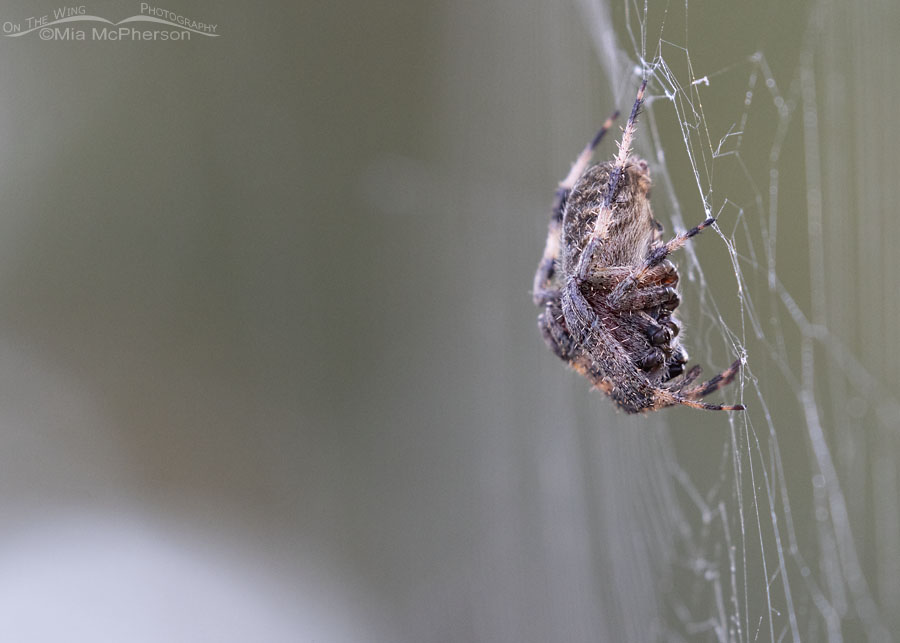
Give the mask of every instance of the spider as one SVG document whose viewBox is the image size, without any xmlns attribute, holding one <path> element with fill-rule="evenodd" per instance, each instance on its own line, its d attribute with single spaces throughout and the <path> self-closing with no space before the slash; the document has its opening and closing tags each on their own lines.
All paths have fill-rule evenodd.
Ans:
<svg viewBox="0 0 900 643">
<path fill-rule="evenodd" d="M 651 183 L 647 162 L 629 154 L 647 83 L 646 78 L 641 85 L 613 161 L 590 165 L 594 151 L 619 114 L 613 114 L 583 151 L 556 191 L 544 254 L 534 278 L 534 303 L 544 308 L 537 321 L 545 341 L 556 355 L 589 379 L 627 413 L 653 411 L 678 404 L 705 410 L 745 410 L 743 405 L 718 405 L 701 402 L 701 398 L 731 383 L 742 362 L 737 360 L 723 372 L 698 385 L 691 386 L 702 372 L 699 365 L 684 373 L 688 357 L 677 336 L 681 330 L 674 314 L 681 300 L 675 288 L 679 278 L 676 267 L 667 257 L 716 221 L 713 217 L 664 243 L 661 226 L 653 216 L 649 199 Z"/>
</svg>

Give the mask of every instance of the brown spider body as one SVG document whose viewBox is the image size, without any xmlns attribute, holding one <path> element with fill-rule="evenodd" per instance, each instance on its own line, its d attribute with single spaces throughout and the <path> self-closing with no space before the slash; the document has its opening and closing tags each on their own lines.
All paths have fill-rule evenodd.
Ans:
<svg viewBox="0 0 900 643">
<path fill-rule="evenodd" d="M 627 155 L 644 89 L 643 84 L 624 133 L 619 155 L 611 162 L 589 166 L 590 154 L 612 122 L 611 118 L 575 163 L 568 177 L 560 185 L 552 214 L 545 253 L 535 277 L 535 303 L 544 307 L 538 323 L 546 342 L 556 354 L 610 396 L 621 409 L 634 414 L 680 404 L 711 410 L 743 410 L 743 405 L 711 405 L 699 399 L 732 382 L 740 365 L 740 360 L 707 382 L 691 387 L 701 372 L 699 365 L 684 373 L 687 356 L 678 338 L 680 327 L 673 315 L 680 301 L 675 288 L 679 279 L 676 267 L 665 257 L 715 221 L 711 219 L 665 243 L 661 239 L 662 228 L 653 216 L 649 198 L 651 183 L 647 162 Z"/>
</svg>

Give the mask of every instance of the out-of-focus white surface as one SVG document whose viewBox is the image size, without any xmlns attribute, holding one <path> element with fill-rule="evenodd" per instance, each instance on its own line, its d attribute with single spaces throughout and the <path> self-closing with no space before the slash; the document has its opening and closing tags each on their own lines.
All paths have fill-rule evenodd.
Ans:
<svg viewBox="0 0 900 643">
<path fill-rule="evenodd" d="M 270 642 L 320 641 L 351 642 L 377 639 L 371 625 L 363 622 L 350 584 L 338 582 L 340 572 L 311 560 L 298 566 L 307 572 L 292 576 L 263 561 L 251 542 L 239 547 L 221 545 L 219 535 L 201 532 L 186 534 L 184 530 L 136 515 L 107 515 L 89 511 L 68 511 L 36 522 L 29 528 L 0 540 L 0 641 L 75 642 L 120 641 L 134 643 L 169 641 Z"/>
</svg>

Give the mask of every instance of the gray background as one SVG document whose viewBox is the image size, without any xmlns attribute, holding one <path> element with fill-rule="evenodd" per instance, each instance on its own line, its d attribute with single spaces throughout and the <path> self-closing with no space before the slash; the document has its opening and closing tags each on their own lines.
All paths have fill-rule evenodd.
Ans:
<svg viewBox="0 0 900 643">
<path fill-rule="evenodd" d="M 900 557 L 897 462 L 898 394 L 896 229 L 898 122 L 897 7 L 882 1 L 847 9 L 835 2 L 651 5 L 645 27 L 648 60 L 664 37 L 664 56 L 682 85 L 717 71 L 697 92 L 713 147 L 734 123 L 744 127 L 738 154 L 714 159 L 701 144 L 703 177 L 725 234 L 705 233 L 682 259 L 685 331 L 693 359 L 711 373 L 746 349 L 745 380 L 714 399 L 743 399 L 750 409 L 742 418 L 683 409 L 629 419 L 560 364 L 540 342 L 530 290 L 553 190 L 586 139 L 613 108 L 628 109 L 637 84 L 640 6 L 498 0 L 433 4 L 175 2 L 163 7 L 218 25 L 220 36 L 181 43 L 43 42 L 36 35 L 0 40 L 0 245 L 0 636 L 5 640 L 414 641 L 889 640 L 900 628 Z M 668 230 L 702 220 L 702 205 L 676 115 L 657 70 L 637 147 L 673 188 L 656 187 L 654 206 Z M 138 12 L 138 3 L 96 1 L 87 12 L 116 21 Z M 5 1 L 0 22 L 50 12 L 56 5 Z M 725 239 L 740 257 L 741 297 Z M 748 59 L 759 50 L 770 69 Z M 743 104 L 755 73 L 753 102 Z"/>
</svg>

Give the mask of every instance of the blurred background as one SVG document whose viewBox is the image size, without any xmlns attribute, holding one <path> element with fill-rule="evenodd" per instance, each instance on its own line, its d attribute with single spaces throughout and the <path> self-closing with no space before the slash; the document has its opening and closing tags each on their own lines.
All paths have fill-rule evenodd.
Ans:
<svg viewBox="0 0 900 643">
<path fill-rule="evenodd" d="M 505 0 L 477 3 L 250 3 L 177 0 L 157 8 L 216 26 L 218 36 L 168 42 L 42 40 L 39 31 L 11 38 L 11 25 L 52 13 L 57 5 L 7 0 L 0 4 L 0 197 L 0 639 L 20 641 L 890 641 L 900 634 L 900 444 L 900 350 L 892 339 L 900 311 L 893 212 L 900 188 L 892 153 L 900 147 L 897 5 L 881 0 L 850 8 L 833 0 L 754 4 Z M 744 415 L 676 409 L 628 418 L 554 357 L 541 341 L 529 288 L 543 247 L 553 190 L 587 140 L 613 109 L 629 109 L 642 74 L 651 79 L 635 148 L 651 162 L 656 215 L 672 233 L 717 212 L 720 230 L 706 232 L 680 257 L 685 344 L 709 375 L 744 357 L 742 379 L 712 399 L 747 404 Z M 117 22 L 141 12 L 141 4 L 96 0 L 79 12 Z M 604 159 L 616 149 L 608 139 L 597 154 Z"/>
</svg>

